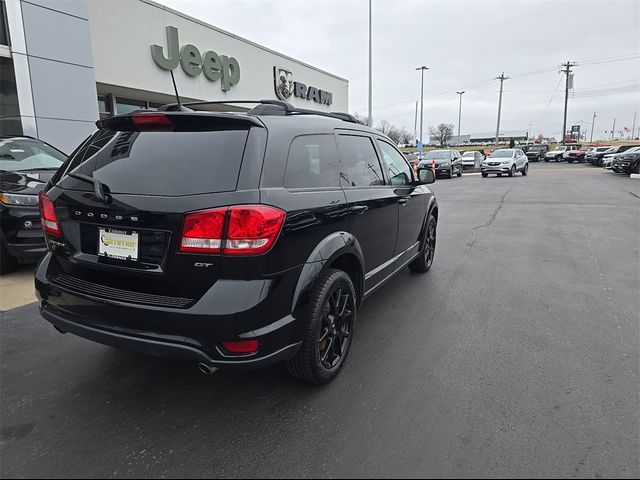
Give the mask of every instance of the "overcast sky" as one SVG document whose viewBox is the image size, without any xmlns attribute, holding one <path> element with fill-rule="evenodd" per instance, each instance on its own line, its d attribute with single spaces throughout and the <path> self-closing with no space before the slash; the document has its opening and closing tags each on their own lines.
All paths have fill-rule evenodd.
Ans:
<svg viewBox="0 0 640 480">
<path fill-rule="evenodd" d="M 528 131 L 559 137 L 562 127 L 564 76 L 558 73 L 559 65 L 567 61 L 575 61 L 575 94 L 569 98 L 568 125 L 583 120 L 583 128 L 590 129 L 593 112 L 597 112 L 594 139 L 604 137 L 616 118 L 616 131 L 632 127 L 634 111 L 640 116 L 640 1 L 439 1 L 373 0 L 373 116 L 376 124 L 383 118 L 414 131 L 415 100 L 420 97 L 420 72 L 414 68 L 426 64 L 424 121 L 425 139 L 428 126 L 443 122 L 458 124 L 458 90 L 464 90 L 462 110 L 462 133 L 495 132 L 499 81 L 494 78 L 503 72 L 511 78 L 504 85 L 501 131 Z M 158 0 L 168 6 L 250 40 L 348 79 L 350 113 L 367 114 L 368 62 L 368 0 Z"/>
</svg>

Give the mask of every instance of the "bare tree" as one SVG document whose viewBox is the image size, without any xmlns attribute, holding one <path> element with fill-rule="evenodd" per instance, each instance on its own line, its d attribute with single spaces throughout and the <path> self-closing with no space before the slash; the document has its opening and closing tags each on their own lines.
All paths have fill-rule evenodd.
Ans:
<svg viewBox="0 0 640 480">
<path fill-rule="evenodd" d="M 429 133 L 431 137 L 436 139 L 440 144 L 440 146 L 445 146 L 452 137 L 454 128 L 453 124 L 446 124 L 442 123 L 435 127 L 429 127 Z"/>
<path fill-rule="evenodd" d="M 414 137 L 413 133 L 409 131 L 406 127 L 402 127 L 400 131 L 401 137 L 401 141 L 400 143 L 407 145 L 413 145 L 415 140 Z"/>
<path fill-rule="evenodd" d="M 399 144 L 402 142 L 402 134 L 400 129 L 385 119 L 384 119 L 377 125 L 376 129 L 389 137 L 394 143 Z"/>
<path fill-rule="evenodd" d="M 368 116 L 361 116 L 358 112 L 354 113 L 354 117 L 360 122 L 364 125 L 368 125 Z"/>
</svg>

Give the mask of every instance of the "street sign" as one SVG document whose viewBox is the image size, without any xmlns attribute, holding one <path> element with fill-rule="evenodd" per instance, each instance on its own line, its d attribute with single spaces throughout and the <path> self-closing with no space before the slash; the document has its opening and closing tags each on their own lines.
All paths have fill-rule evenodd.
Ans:
<svg viewBox="0 0 640 480">
<path fill-rule="evenodd" d="M 417 142 L 417 148 L 419 152 L 422 152 L 423 148 L 423 144 L 421 142 Z"/>
</svg>

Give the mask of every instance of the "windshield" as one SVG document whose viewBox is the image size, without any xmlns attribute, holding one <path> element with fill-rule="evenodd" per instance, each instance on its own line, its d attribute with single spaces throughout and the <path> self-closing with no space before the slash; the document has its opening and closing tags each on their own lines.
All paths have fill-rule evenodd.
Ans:
<svg viewBox="0 0 640 480">
<path fill-rule="evenodd" d="M 540 151 L 544 150 L 544 147 L 542 146 L 533 146 L 528 150 L 533 152 L 536 151 Z"/>
<path fill-rule="evenodd" d="M 569 148 L 565 146 L 559 146 L 555 148 L 555 151 L 565 151 Z"/>
<path fill-rule="evenodd" d="M 606 151 L 611 149 L 611 147 L 600 147 L 595 150 L 598 152 L 606 152 Z"/>
<path fill-rule="evenodd" d="M 473 158 L 475 155 L 475 153 L 473 152 L 466 152 L 461 156 L 468 158 Z"/>
<path fill-rule="evenodd" d="M 38 169 L 57 169 L 66 159 L 65 155 L 46 144 L 37 140 L 24 138 L 10 139 L 0 140 L 0 170 L 13 171 L 24 171 Z"/>
<path fill-rule="evenodd" d="M 450 152 L 448 151 L 430 151 L 432 152 L 427 152 L 425 156 L 426 159 L 450 159 Z"/>
<path fill-rule="evenodd" d="M 497 158 L 509 158 L 513 156 L 514 150 L 510 149 L 506 149 L 508 150 L 498 150 L 492 153 L 490 157 Z"/>
</svg>

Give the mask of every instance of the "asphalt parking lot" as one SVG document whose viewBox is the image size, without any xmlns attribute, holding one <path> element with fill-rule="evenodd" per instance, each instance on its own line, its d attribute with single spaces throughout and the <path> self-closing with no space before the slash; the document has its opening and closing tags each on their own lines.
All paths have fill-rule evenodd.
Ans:
<svg viewBox="0 0 640 480">
<path fill-rule="evenodd" d="M 202 374 L 192 364 L 135 355 L 55 332 L 38 314 L 35 303 L 3 312 L 0 324 L 1 436 L 0 473 L 2 477 L 395 477 L 639 477 L 639 380 L 640 182 L 586 165 L 532 164 L 529 176 L 481 178 L 478 174 L 437 181 L 433 186 L 441 206 L 436 261 L 428 275 L 411 274 L 408 269 L 365 303 L 359 313 L 355 342 L 346 368 L 333 384 L 317 389 L 293 381 L 279 366 L 261 372 Z"/>
</svg>

